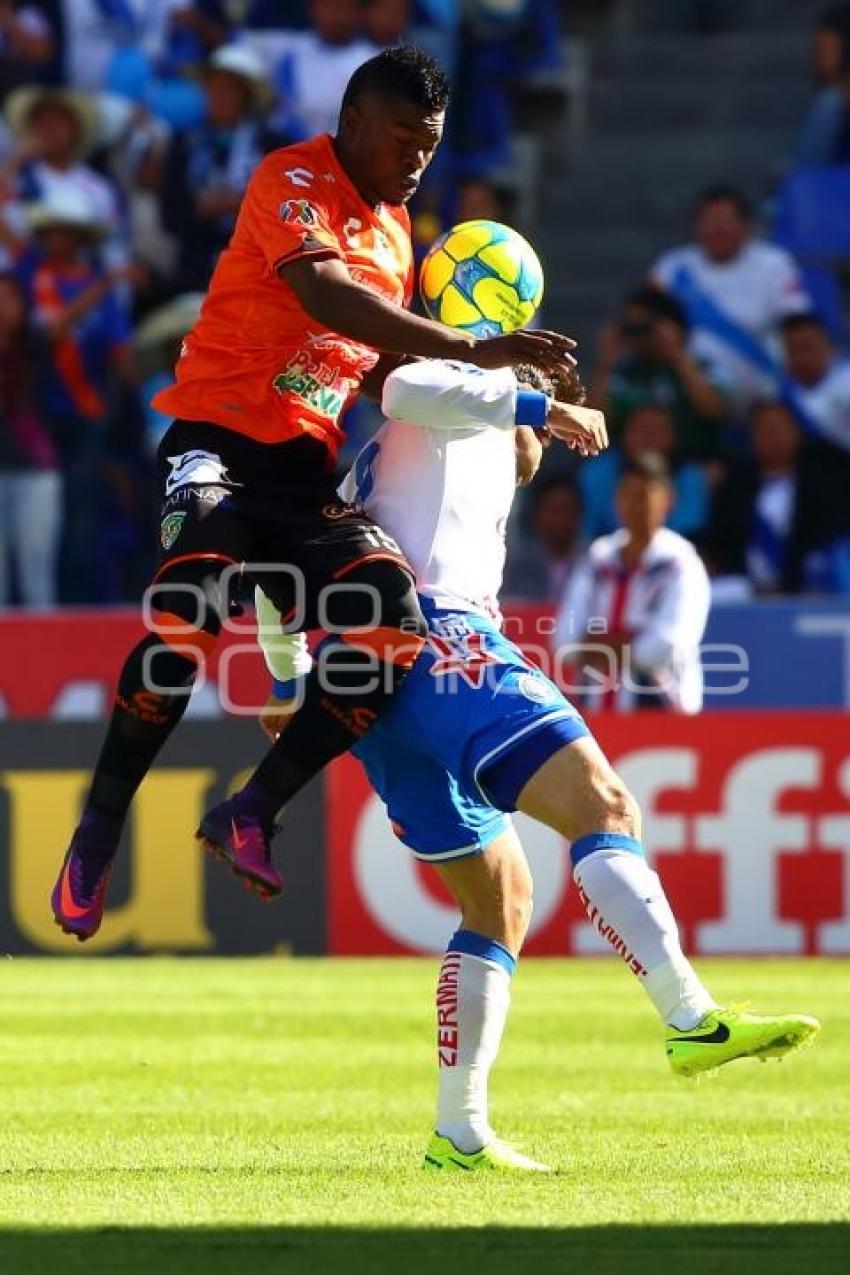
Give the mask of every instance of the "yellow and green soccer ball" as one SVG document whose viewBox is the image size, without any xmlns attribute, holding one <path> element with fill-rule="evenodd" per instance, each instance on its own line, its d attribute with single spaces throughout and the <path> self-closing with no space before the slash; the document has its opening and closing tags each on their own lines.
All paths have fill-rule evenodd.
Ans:
<svg viewBox="0 0 850 1275">
<path fill-rule="evenodd" d="M 435 241 L 423 261 L 420 274 L 420 290 L 424 306 L 432 318 L 451 327 L 467 331 L 478 337 L 489 337 L 521 328 L 531 320 L 541 303 L 544 285 L 542 268 L 534 250 L 524 238 L 510 227 L 494 221 L 481 219 L 459 223 Z"/>
</svg>

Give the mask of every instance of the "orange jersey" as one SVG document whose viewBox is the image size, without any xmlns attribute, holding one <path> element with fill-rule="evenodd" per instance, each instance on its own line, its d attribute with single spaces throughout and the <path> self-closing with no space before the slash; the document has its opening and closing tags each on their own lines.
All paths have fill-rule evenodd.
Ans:
<svg viewBox="0 0 850 1275">
<path fill-rule="evenodd" d="M 343 436 L 338 424 L 340 412 L 378 358 L 377 351 L 324 328 L 303 309 L 293 291 L 277 273 L 282 264 L 300 258 L 332 254 L 345 262 L 353 279 L 398 304 L 408 304 L 414 286 L 409 216 L 403 207 L 368 206 L 337 161 L 330 136 L 324 135 L 310 141 L 273 151 L 259 164 L 248 185 L 231 242 L 218 261 L 198 322 L 186 339 L 176 369 L 176 383 L 159 392 L 152 401 L 161 412 L 180 418 L 213 422 L 265 443 L 277 443 L 307 432 L 323 440 L 334 454 Z"/>
</svg>

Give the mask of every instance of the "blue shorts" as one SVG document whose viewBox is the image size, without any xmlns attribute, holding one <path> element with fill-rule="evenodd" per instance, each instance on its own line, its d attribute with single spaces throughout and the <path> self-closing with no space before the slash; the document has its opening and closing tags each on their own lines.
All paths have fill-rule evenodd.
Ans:
<svg viewBox="0 0 850 1275">
<path fill-rule="evenodd" d="M 352 750 L 364 764 L 371 783 L 383 801 L 397 836 L 420 858 L 432 861 L 448 860 L 480 852 L 509 825 L 505 812 L 516 809 L 516 798 L 526 782 L 553 753 L 590 732 L 580 715 L 557 688 L 487 619 L 475 613 L 440 610 L 421 598 L 431 633 L 426 646 L 387 712 Z"/>
</svg>

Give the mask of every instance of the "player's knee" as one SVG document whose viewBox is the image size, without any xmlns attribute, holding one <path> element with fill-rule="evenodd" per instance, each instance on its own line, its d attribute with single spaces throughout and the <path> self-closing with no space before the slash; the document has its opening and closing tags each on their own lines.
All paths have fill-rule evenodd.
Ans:
<svg viewBox="0 0 850 1275">
<path fill-rule="evenodd" d="M 171 568 L 149 588 L 146 599 L 145 614 L 150 631 L 164 644 L 198 664 L 203 663 L 211 652 L 220 631 L 229 606 L 229 599 L 222 585 L 222 569 L 200 559 Z"/>
<path fill-rule="evenodd" d="M 594 779 L 594 795 L 599 814 L 599 824 L 593 831 L 607 831 L 616 832 L 639 840 L 641 836 L 641 813 L 638 803 L 619 775 L 612 768 L 608 767 Z"/>
<path fill-rule="evenodd" d="M 531 923 L 533 912 L 533 889 L 530 878 L 513 890 L 507 902 L 506 928 L 511 938 L 511 950 L 519 951 L 526 938 Z"/>
</svg>

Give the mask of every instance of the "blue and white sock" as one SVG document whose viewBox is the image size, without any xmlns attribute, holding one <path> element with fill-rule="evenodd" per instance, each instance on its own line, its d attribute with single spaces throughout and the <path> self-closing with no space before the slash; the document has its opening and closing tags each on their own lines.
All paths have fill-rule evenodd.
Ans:
<svg viewBox="0 0 850 1275">
<path fill-rule="evenodd" d="M 461 1152 L 471 1154 L 494 1138 L 488 1117 L 488 1078 L 500 1046 L 510 1004 L 511 980 L 517 961 L 504 946 L 475 932 L 461 929 L 451 939 L 441 966 L 436 995 L 438 1034 L 439 1093 L 436 1129 L 439 1134 L 450 1139 Z"/>
<path fill-rule="evenodd" d="M 648 865 L 642 843 L 626 835 L 600 832 L 577 839 L 571 846 L 572 871 L 592 924 L 634 971 L 664 1022 L 684 1031 L 693 1027 L 716 1005 L 681 949 L 676 921 L 657 874 Z"/>
</svg>

